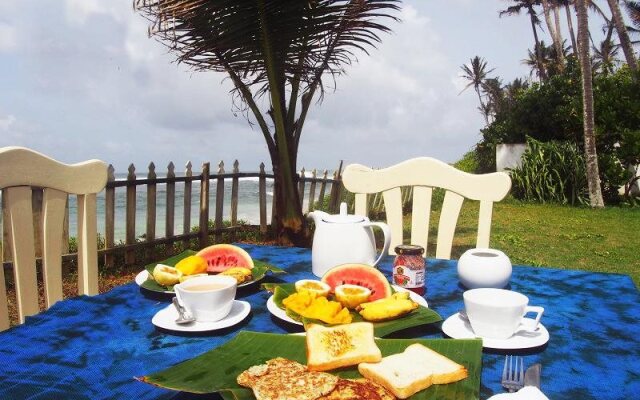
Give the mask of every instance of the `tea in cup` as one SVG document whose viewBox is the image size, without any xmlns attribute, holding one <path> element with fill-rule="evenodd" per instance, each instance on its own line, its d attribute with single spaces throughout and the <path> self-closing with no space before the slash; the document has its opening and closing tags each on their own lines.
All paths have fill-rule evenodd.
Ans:
<svg viewBox="0 0 640 400">
<path fill-rule="evenodd" d="M 481 337 L 497 339 L 508 339 L 519 331 L 534 332 L 537 328 L 545 308 L 536 306 L 528 306 L 528 297 L 520 293 L 508 290 L 491 288 L 480 288 L 466 291 L 463 295 L 466 313 L 474 333 Z M 534 324 L 527 324 L 524 320 L 524 315 L 529 312 L 537 313 Z"/>
<path fill-rule="evenodd" d="M 231 310 L 235 296 L 237 287 L 237 283 L 236 279 L 230 276 L 216 275 L 195 277 L 174 286 L 176 296 L 181 304 L 200 322 L 211 322 L 220 320 L 226 317 Z"/>
</svg>

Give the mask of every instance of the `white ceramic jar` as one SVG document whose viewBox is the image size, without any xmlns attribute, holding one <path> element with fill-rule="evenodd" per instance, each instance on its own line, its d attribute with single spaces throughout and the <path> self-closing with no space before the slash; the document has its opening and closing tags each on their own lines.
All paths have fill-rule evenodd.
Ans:
<svg viewBox="0 0 640 400">
<path fill-rule="evenodd" d="M 466 287 L 470 289 L 479 288 L 503 288 L 509 283 L 512 272 L 512 265 L 508 257 L 501 251 L 493 249 L 486 249 L 474 248 L 466 251 L 459 259 L 457 269 L 460 282 Z"/>
</svg>

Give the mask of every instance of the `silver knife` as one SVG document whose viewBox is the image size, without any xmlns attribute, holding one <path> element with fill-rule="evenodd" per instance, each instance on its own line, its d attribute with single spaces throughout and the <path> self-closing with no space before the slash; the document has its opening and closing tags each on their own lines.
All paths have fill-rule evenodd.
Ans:
<svg viewBox="0 0 640 400">
<path fill-rule="evenodd" d="M 534 386 L 540 389 L 541 364 L 537 363 L 528 368 L 525 373 L 524 382 L 524 386 Z"/>
</svg>

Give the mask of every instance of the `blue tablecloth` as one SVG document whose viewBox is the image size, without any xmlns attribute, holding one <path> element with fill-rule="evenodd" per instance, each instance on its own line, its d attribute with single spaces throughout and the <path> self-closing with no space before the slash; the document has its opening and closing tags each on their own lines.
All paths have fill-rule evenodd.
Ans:
<svg viewBox="0 0 640 400">
<path fill-rule="evenodd" d="M 237 297 L 251 303 L 252 311 L 245 321 L 234 327 L 201 335 L 178 335 L 158 330 L 150 323 L 154 314 L 169 304 L 170 297 L 150 296 L 132 283 L 95 297 L 82 296 L 60 302 L 46 312 L 28 319 L 27 323 L 0 334 L 0 399 L 127 399 L 218 398 L 214 395 L 179 394 L 136 381 L 134 377 L 160 370 L 207 351 L 225 342 L 242 330 L 289 333 L 298 329 L 271 316 L 265 305 L 269 295 L 256 285 L 240 290 Z M 543 306 L 546 310 L 542 321 L 550 333 L 550 341 L 545 347 L 524 353 L 525 364 L 542 363 L 542 389 L 550 399 L 637 399 L 640 392 L 640 328 L 639 293 L 629 276 L 515 266 L 510 288 L 528 295 L 531 304 Z M 462 295 L 464 289 L 458 283 L 455 261 L 428 260 L 426 297 L 431 307 L 445 318 L 463 308 Z M 311 277 L 311 253 L 310 249 L 242 245 L 255 258 L 269 262 L 286 270 L 287 274 L 267 277 L 265 281 L 292 281 Z M 481 399 L 503 391 L 499 382 L 505 353 L 485 352 L 483 356 Z M 426 337 L 439 338 L 443 336 L 437 324 L 396 333 L 390 337 Z M 389 276 L 393 257 L 386 257 L 379 266 Z"/>
</svg>

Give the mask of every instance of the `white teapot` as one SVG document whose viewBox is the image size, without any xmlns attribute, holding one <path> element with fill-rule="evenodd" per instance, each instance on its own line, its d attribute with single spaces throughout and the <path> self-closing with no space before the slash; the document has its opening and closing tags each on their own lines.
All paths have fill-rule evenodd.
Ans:
<svg viewBox="0 0 640 400">
<path fill-rule="evenodd" d="M 308 216 L 314 220 L 315 230 L 312 247 L 312 271 L 316 276 L 321 277 L 330 269 L 338 265 L 348 263 L 360 263 L 375 266 L 388 251 L 390 245 L 391 233 L 387 224 L 380 222 L 370 222 L 367 217 L 347 214 L 347 204 L 343 202 L 340 206 L 340 214 L 333 215 L 320 211 L 309 212 Z M 376 253 L 376 247 L 372 227 L 377 226 L 384 232 L 384 245 L 379 257 Z"/>
</svg>

